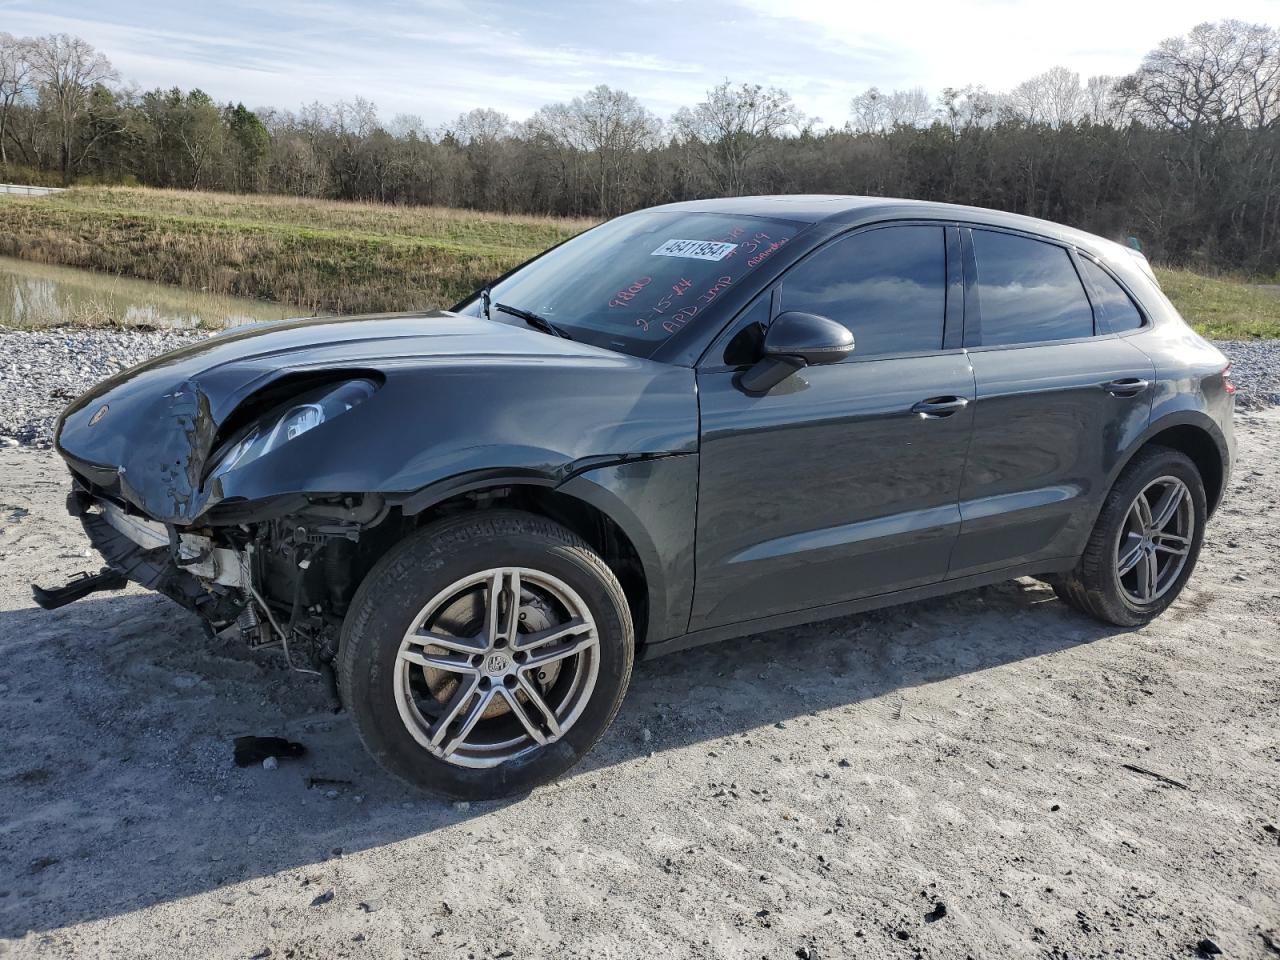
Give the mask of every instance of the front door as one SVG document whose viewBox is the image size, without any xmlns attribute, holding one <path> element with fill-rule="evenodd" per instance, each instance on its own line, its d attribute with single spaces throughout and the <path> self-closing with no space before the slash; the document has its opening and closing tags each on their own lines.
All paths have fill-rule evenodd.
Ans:
<svg viewBox="0 0 1280 960">
<path fill-rule="evenodd" d="M 698 374 L 702 432 L 696 546 L 696 585 L 691 631 L 840 602 L 944 579 L 959 526 L 958 494 L 972 426 L 973 374 L 963 349 L 943 349 L 948 290 L 946 226 L 914 224 L 884 226 L 844 236 L 812 253 L 784 275 L 773 313 L 795 309 L 823 315 L 847 325 L 855 337 L 855 353 L 841 364 L 803 369 L 764 396 L 750 397 L 737 386 L 737 370 L 717 355 Z"/>
</svg>

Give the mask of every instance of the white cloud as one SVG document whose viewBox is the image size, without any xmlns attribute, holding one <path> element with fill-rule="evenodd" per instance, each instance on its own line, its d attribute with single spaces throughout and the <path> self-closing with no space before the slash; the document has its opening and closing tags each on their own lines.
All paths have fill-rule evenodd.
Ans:
<svg viewBox="0 0 1280 960">
<path fill-rule="evenodd" d="M 109 55 L 124 79 L 143 87 L 198 86 L 217 99 L 294 109 L 302 104 L 362 96 L 375 102 L 386 118 L 401 112 L 418 114 L 433 126 L 473 107 L 491 106 L 523 119 L 544 103 L 571 98 L 602 82 L 629 90 L 662 116 L 700 99 L 707 88 L 725 78 L 782 86 L 805 112 L 837 126 L 846 120 L 849 97 L 872 84 L 885 88 L 922 86 L 933 95 L 944 86 L 980 83 L 992 89 L 1007 88 L 1058 63 L 1082 74 L 1130 72 L 1153 45 L 1207 18 L 1229 17 L 1280 24 L 1280 0 L 1224 0 L 1217 9 L 1189 0 L 1161 3 L 1087 0 L 1051 5 L 1040 0 L 989 0 L 868 4 L 849 0 L 724 0 L 717 6 L 673 0 L 638 0 L 622 5 L 548 0 L 536 5 L 504 0 L 279 0 L 268 5 L 242 0 L 187 7 L 158 0 L 60 0 L 56 6 L 36 0 L 0 0 L 2 28 L 17 33 L 69 32 L 83 37 Z"/>
<path fill-rule="evenodd" d="M 1159 4 L 1127 0 L 1074 0 L 1070 3 L 1049 3 L 1042 0 L 971 0 L 964 2 L 928 0 L 888 3 L 845 2 L 838 0 L 789 0 L 785 5 L 769 0 L 736 0 L 744 9 L 775 22 L 778 30 L 797 27 L 805 30 L 812 41 L 830 52 L 851 57 L 855 64 L 874 52 L 876 72 L 856 78 L 857 86 L 908 87 L 920 85 L 933 92 L 950 85 L 982 84 L 992 89 L 1005 89 L 1058 63 L 1083 75 L 1128 73 L 1135 69 L 1143 55 L 1167 37 L 1183 33 L 1202 21 L 1232 18 L 1273 24 L 1280 20 L 1280 0 L 1226 0 L 1210 5 L 1200 0 L 1168 0 Z"/>
</svg>

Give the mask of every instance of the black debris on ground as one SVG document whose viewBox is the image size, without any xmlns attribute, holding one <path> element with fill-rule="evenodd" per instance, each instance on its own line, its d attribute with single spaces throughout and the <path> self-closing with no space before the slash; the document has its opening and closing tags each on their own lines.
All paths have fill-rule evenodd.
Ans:
<svg viewBox="0 0 1280 960">
<path fill-rule="evenodd" d="M 1200 940 L 1197 945 L 1197 956 L 1203 958 L 1207 958 L 1221 955 L 1223 951 L 1212 939 L 1207 937 Z"/>
<path fill-rule="evenodd" d="M 302 744 L 279 737 L 271 736 L 265 737 L 249 735 L 236 738 L 234 742 L 234 762 L 239 767 L 248 767 L 262 764 L 268 758 L 285 759 L 302 757 L 306 752 L 306 747 Z"/>
</svg>

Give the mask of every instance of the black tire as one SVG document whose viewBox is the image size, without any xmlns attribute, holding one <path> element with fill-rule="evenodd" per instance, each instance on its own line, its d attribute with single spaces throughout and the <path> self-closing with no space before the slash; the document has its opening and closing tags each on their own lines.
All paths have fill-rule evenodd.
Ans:
<svg viewBox="0 0 1280 960">
<path fill-rule="evenodd" d="M 613 720 L 629 684 L 634 658 L 633 625 L 624 593 L 614 573 L 584 541 L 560 525 L 539 516 L 508 510 L 484 510 L 433 523 L 396 544 L 368 573 L 355 595 L 343 625 L 338 661 L 338 677 L 342 695 L 363 745 L 384 768 L 413 786 L 458 799 L 479 800 L 524 793 L 563 774 L 591 749 Z M 492 568 L 516 566 L 541 571 L 568 585 L 585 604 L 595 622 L 599 639 L 596 681 L 580 714 L 561 738 L 487 769 L 464 767 L 434 755 L 416 740 L 401 717 L 394 689 L 398 650 L 407 630 L 428 601 L 463 578 Z"/>
<path fill-rule="evenodd" d="M 1174 602 L 1193 572 L 1202 543 L 1207 515 L 1206 497 L 1202 477 L 1193 462 L 1180 451 L 1154 444 L 1140 451 L 1122 472 L 1107 496 L 1082 556 L 1072 571 L 1047 579 L 1059 597 L 1076 609 L 1106 623 L 1127 627 L 1145 624 L 1161 614 Z M 1181 480 L 1189 491 L 1194 522 L 1185 564 L 1163 593 L 1149 603 L 1139 603 L 1123 586 L 1116 567 L 1117 551 L 1129 512 L 1139 494 L 1153 481 L 1166 476 Z"/>
</svg>

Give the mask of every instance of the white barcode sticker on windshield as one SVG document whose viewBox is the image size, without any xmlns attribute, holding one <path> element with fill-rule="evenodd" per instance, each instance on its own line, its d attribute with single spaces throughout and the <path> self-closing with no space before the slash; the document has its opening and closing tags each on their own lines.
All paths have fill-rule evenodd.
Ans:
<svg viewBox="0 0 1280 960">
<path fill-rule="evenodd" d="M 724 242 L 670 239 L 652 252 L 653 256 L 679 257 L 713 261 L 720 261 L 736 249 L 737 244 Z"/>
</svg>

